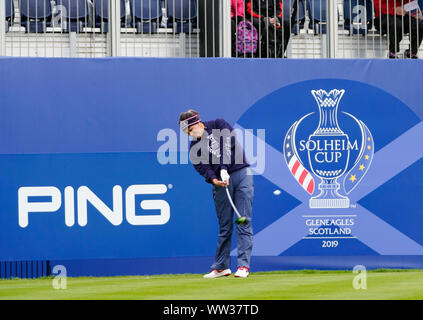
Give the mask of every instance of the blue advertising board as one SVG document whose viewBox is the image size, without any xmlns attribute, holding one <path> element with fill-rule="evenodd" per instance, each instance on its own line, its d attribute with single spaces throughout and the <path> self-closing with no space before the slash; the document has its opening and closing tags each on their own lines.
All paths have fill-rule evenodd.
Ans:
<svg viewBox="0 0 423 320">
<path fill-rule="evenodd" d="M 423 107 L 419 86 L 423 81 L 423 63 L 416 61 L 357 60 L 199 59 L 24 59 L 2 58 L 0 62 L 1 83 L 0 154 L 0 261 L 39 260 L 64 261 L 73 266 L 68 271 L 70 275 L 178 272 L 206 272 L 213 261 L 218 229 L 211 188 L 194 169 L 188 158 L 189 139 L 178 127 L 178 114 L 189 109 L 196 109 L 204 120 L 223 118 L 235 128 L 254 173 L 255 192 L 253 210 L 254 247 L 251 267 L 253 271 L 302 268 L 345 269 L 361 264 L 370 268 L 387 267 L 423 267 L 423 211 L 420 197 L 423 193 Z M 231 254 L 236 257 L 236 240 Z M 138 267 L 127 267 L 138 260 Z M 91 261 L 91 270 L 85 267 Z"/>
</svg>

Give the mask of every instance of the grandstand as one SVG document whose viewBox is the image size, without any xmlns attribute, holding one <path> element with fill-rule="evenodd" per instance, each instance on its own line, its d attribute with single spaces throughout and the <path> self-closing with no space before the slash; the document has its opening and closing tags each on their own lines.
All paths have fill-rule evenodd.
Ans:
<svg viewBox="0 0 423 320">
<path fill-rule="evenodd" d="M 56 57 L 93 57 L 120 56 L 151 57 L 215 57 L 230 56 L 228 48 L 229 19 L 226 2 L 201 0 L 119 0 L 113 1 L 103 0 L 5 0 L 5 6 L 0 8 L 0 18 L 6 21 L 4 28 L 0 28 L 1 46 L 1 54 L 7 56 Z M 387 58 L 388 42 L 387 35 L 380 33 L 375 29 L 373 0 L 337 0 L 329 9 L 325 0 L 284 0 L 283 19 L 290 21 L 291 37 L 286 52 L 287 58 Z M 329 30 L 328 9 L 336 11 L 332 16 L 338 18 L 333 28 Z M 401 43 L 400 57 L 409 44 L 409 35 L 405 34 Z M 335 56 L 328 51 L 329 41 L 336 45 Z M 419 54 L 422 58 L 422 47 Z"/>
<path fill-rule="evenodd" d="M 109 5 L 108 0 L 101 0 L 89 1 L 84 0 L 70 1 L 66 0 L 46 1 L 19 0 L 13 1 L 6 0 L 6 8 L 5 17 L 7 21 L 5 30 L 4 55 L 11 56 L 68 57 L 102 57 L 114 55 L 152 57 L 196 57 L 200 55 L 199 48 L 199 33 L 196 1 L 173 2 L 163 3 L 159 0 L 138 1 L 132 0 L 111 1 L 112 5 L 120 1 L 119 6 L 112 7 L 113 12 L 109 12 Z M 116 25 L 118 32 L 112 29 L 113 17 L 117 17 L 121 21 Z M 110 49 L 120 43 L 119 54 Z M 163 16 L 164 11 L 170 13 Z"/>
</svg>

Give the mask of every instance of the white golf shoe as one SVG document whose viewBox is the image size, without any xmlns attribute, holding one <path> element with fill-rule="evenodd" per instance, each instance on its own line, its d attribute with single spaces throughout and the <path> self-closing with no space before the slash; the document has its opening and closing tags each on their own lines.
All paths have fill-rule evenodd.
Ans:
<svg viewBox="0 0 423 320">
<path fill-rule="evenodd" d="M 203 276 L 203 278 L 217 278 L 225 276 L 229 276 L 231 274 L 231 270 L 229 269 L 219 270 L 213 269 L 211 272 Z"/>
<path fill-rule="evenodd" d="M 239 267 L 235 274 L 234 273 L 234 277 L 241 278 L 247 278 L 249 274 L 249 268 L 247 267 Z"/>
</svg>

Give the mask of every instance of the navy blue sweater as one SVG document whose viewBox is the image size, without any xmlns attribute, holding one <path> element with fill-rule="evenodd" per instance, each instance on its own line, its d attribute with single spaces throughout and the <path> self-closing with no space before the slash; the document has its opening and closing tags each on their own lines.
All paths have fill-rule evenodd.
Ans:
<svg viewBox="0 0 423 320">
<path fill-rule="evenodd" d="M 229 174 L 245 167 L 249 166 L 243 150 L 237 141 L 234 134 L 230 135 L 233 129 L 224 119 L 217 119 L 213 121 L 203 121 L 205 126 L 205 130 L 201 139 L 194 139 L 190 145 L 190 159 L 193 164 L 195 169 L 205 178 L 206 182 L 211 183 L 214 178 L 220 179 L 220 170 L 226 169 Z"/>
</svg>

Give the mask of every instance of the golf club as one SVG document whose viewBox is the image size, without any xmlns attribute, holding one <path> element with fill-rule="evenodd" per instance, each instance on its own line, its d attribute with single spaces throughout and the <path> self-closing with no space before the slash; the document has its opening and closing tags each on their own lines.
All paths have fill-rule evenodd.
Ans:
<svg viewBox="0 0 423 320">
<path fill-rule="evenodd" d="M 246 225 L 248 222 L 246 217 L 242 217 L 235 206 L 233 202 L 228 189 L 227 186 L 225 186 L 226 192 L 231 205 L 233 208 L 237 216 L 237 218 L 235 221 L 236 224 L 242 225 Z"/>
</svg>

